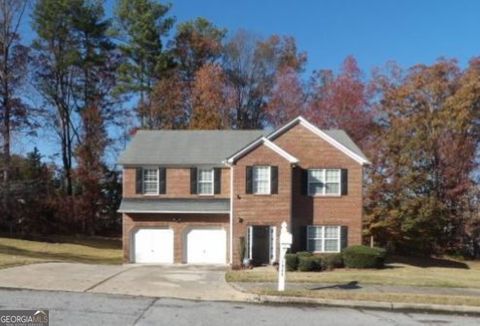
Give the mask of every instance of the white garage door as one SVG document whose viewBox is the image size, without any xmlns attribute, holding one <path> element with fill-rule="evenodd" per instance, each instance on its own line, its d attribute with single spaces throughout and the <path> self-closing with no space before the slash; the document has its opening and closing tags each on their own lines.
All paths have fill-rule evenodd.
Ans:
<svg viewBox="0 0 480 326">
<path fill-rule="evenodd" d="M 134 239 L 134 261 L 137 263 L 173 263 L 173 230 L 167 229 L 140 229 L 135 232 Z"/>
<path fill-rule="evenodd" d="M 226 264 L 226 231 L 222 229 L 191 229 L 187 235 L 187 263 L 200 264 Z"/>
</svg>

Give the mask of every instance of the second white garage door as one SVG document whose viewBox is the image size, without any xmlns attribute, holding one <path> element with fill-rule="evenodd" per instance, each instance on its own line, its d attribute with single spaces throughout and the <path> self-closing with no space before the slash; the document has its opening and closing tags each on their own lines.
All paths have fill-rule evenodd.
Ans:
<svg viewBox="0 0 480 326">
<path fill-rule="evenodd" d="M 192 264 L 226 264 L 226 231 L 222 229 L 204 229 L 200 228 L 191 230 L 187 233 L 186 242 L 187 240 L 186 262 Z"/>
</svg>

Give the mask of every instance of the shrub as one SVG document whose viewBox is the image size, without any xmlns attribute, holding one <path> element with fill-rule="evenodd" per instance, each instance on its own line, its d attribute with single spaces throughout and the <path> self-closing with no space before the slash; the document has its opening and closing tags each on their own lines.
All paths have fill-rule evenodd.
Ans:
<svg viewBox="0 0 480 326">
<path fill-rule="evenodd" d="M 323 262 L 323 258 L 320 256 L 313 256 L 314 264 L 314 271 L 320 271 L 322 270 Z"/>
<path fill-rule="evenodd" d="M 373 248 L 365 246 L 357 245 L 359 246 L 353 246 L 346 248 L 343 252 L 343 258 L 345 266 L 351 268 L 381 268 L 384 266 L 386 255 L 386 251 L 385 249 L 373 247 Z"/>
<path fill-rule="evenodd" d="M 333 253 L 331 254 L 325 254 L 321 256 L 322 260 L 322 269 L 325 270 L 332 270 L 336 268 L 340 268 L 344 267 L 344 265 L 343 258 L 341 253 Z"/>
<path fill-rule="evenodd" d="M 298 259 L 297 254 L 287 253 L 285 256 L 286 266 L 286 270 L 289 271 L 293 271 L 297 270 L 298 264 Z"/>
<path fill-rule="evenodd" d="M 301 251 L 296 253 L 297 257 L 309 257 L 313 256 L 313 253 L 306 251 Z"/>
<path fill-rule="evenodd" d="M 320 271 L 322 262 L 321 261 L 321 257 L 317 256 L 309 255 L 301 255 L 299 256 L 298 257 L 298 270 L 303 272 L 314 271 Z"/>
</svg>

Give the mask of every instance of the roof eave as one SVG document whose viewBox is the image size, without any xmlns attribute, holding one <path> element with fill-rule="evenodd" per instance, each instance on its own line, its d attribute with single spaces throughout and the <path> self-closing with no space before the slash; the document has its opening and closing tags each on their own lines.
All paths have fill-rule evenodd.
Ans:
<svg viewBox="0 0 480 326">
<path fill-rule="evenodd" d="M 119 210 L 121 209 L 117 210 L 118 213 L 122 213 L 129 214 L 129 213 L 136 214 L 229 214 L 230 212 L 229 210 L 221 211 L 209 211 L 205 210 L 201 211 L 187 211 L 165 210 Z"/>
</svg>

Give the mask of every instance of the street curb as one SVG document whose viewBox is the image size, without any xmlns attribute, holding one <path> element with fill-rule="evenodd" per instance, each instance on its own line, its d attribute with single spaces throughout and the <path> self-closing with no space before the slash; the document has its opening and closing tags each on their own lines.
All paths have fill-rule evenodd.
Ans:
<svg viewBox="0 0 480 326">
<path fill-rule="evenodd" d="M 414 311 L 459 314 L 469 314 L 480 315 L 480 307 L 473 306 L 455 305 L 422 304 L 387 302 L 366 301 L 354 300 L 347 300 L 325 299 L 318 298 L 298 297 L 275 296 L 269 295 L 257 295 L 258 303 L 285 304 L 303 304 L 329 306 L 374 309 L 404 311 Z"/>
</svg>

